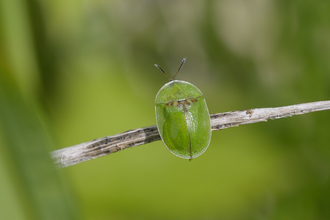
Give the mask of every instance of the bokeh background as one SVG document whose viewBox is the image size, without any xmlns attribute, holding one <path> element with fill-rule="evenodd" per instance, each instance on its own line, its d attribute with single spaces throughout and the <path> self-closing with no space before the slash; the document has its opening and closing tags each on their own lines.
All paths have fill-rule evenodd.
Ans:
<svg viewBox="0 0 330 220">
<path fill-rule="evenodd" d="M 156 62 L 171 75 L 175 72 L 184 56 L 188 60 L 176 78 L 194 83 L 204 94 L 211 113 L 265 107 L 275 107 L 330 99 L 330 1 L 294 0 L 224 0 L 188 1 L 144 0 L 138 1 L 116 0 L 51 1 L 29 0 L 0 0 L 0 219 L 216 219 L 330 219 L 330 111 L 319 112 L 213 132 L 209 149 L 201 156 L 191 162 L 173 156 L 160 141 L 141 146 L 59 170 L 55 169 L 49 156 L 51 151 L 132 129 L 155 125 L 154 100 L 157 91 L 169 80 L 152 65 Z"/>
</svg>

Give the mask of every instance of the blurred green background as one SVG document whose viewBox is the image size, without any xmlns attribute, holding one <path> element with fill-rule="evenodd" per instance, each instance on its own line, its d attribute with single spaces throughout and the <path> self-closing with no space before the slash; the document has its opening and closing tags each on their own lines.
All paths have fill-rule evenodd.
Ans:
<svg viewBox="0 0 330 220">
<path fill-rule="evenodd" d="M 55 169 L 49 156 L 50 151 L 133 129 L 155 124 L 154 107 L 155 94 L 168 79 L 152 65 L 156 63 L 171 75 L 175 72 L 183 57 L 187 57 L 187 61 L 177 78 L 193 83 L 203 92 L 211 113 L 265 107 L 275 107 L 330 99 L 330 1 L 294 0 L 281 1 L 269 0 L 170 1 L 158 0 L 129 1 L 123 0 L 44 1 L 36 0 L 0 0 L 0 219 L 251 219 L 330 219 L 330 123 L 330 112 L 319 112 L 214 132 L 209 149 L 200 157 L 190 162 L 173 156 L 160 141 L 134 148 L 59 170 Z"/>
</svg>

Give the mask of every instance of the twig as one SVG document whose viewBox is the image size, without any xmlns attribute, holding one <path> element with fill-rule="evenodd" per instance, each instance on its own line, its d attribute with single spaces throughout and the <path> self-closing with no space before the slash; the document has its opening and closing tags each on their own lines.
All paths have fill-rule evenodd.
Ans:
<svg viewBox="0 0 330 220">
<path fill-rule="evenodd" d="M 89 160 L 117 152 L 128 148 L 137 146 L 159 140 L 161 139 L 156 126 L 153 126 L 127 131 L 123 133 L 98 139 L 73 146 L 57 150 L 50 153 L 57 167 L 61 168 L 69 166 Z M 272 108 L 258 108 L 254 109 L 213 114 L 210 116 L 212 128 L 213 131 L 232 127 L 236 127 L 240 125 L 261 122 L 265 122 L 269 119 L 276 119 L 318 111 L 326 110 L 330 110 L 330 101 L 321 101 L 319 102 L 315 102 L 282 107 Z"/>
</svg>

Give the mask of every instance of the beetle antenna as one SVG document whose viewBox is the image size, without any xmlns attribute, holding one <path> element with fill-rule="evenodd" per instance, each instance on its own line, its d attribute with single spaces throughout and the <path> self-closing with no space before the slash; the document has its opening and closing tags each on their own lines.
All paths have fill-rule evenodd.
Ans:
<svg viewBox="0 0 330 220">
<path fill-rule="evenodd" d="M 171 81 L 173 80 L 167 75 L 167 74 L 159 65 L 155 64 L 153 65 L 158 68 L 160 71 L 164 73 L 167 78 Z"/>
<path fill-rule="evenodd" d="M 173 77 L 173 80 L 179 72 L 180 70 L 183 66 L 186 60 L 186 58 L 183 58 L 183 59 L 177 71 Z"/>
</svg>

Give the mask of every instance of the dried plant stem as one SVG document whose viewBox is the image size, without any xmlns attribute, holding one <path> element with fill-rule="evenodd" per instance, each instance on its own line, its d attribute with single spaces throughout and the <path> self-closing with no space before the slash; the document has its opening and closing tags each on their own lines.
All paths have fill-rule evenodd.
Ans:
<svg viewBox="0 0 330 220">
<path fill-rule="evenodd" d="M 156 126 L 153 126 L 127 131 L 123 133 L 98 139 L 73 146 L 61 149 L 51 152 L 51 156 L 53 159 L 56 166 L 60 168 L 69 166 L 89 160 L 117 152 L 128 148 L 137 146 L 159 140 L 161 139 Z M 276 119 L 318 111 L 329 110 L 330 108 L 330 101 L 322 101 L 318 102 L 314 102 L 274 108 L 258 108 L 254 109 L 213 114 L 210 116 L 212 128 L 213 131 L 232 127 L 236 127 L 240 125 L 261 122 L 265 122 L 269 119 Z"/>
</svg>

